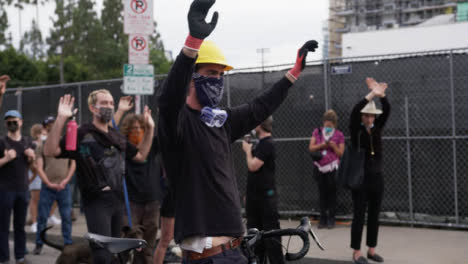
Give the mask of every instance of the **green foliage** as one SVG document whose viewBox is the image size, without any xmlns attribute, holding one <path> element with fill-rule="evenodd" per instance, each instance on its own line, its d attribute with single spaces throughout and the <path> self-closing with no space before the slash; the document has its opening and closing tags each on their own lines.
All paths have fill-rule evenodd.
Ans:
<svg viewBox="0 0 468 264">
<path fill-rule="evenodd" d="M 8 44 L 8 39 L 6 36 L 6 31 L 8 28 L 8 17 L 6 11 L 5 13 L 4 5 L 1 5 L 0 3 L 0 47 L 5 46 Z"/>
<path fill-rule="evenodd" d="M 46 41 L 48 48 L 46 52 L 42 36 L 34 21 L 32 29 L 24 34 L 19 51 L 11 47 L 4 33 L 8 26 L 8 19 L 5 12 L 0 11 L 0 73 L 9 75 L 13 78 L 10 87 L 21 86 L 28 86 L 59 83 L 60 77 L 60 62 L 63 55 L 65 82 L 73 82 L 117 78 L 122 78 L 123 74 L 122 69 L 124 64 L 128 62 L 128 36 L 123 33 L 123 5 L 121 0 L 104 0 L 104 6 L 100 18 L 94 10 L 95 0 L 82 0 L 72 1 L 56 0 L 56 18 L 53 22 L 53 26 Z M 166 58 L 164 48 L 159 34 L 156 30 L 151 37 L 150 54 L 150 61 L 155 67 L 155 74 L 167 73 L 172 63 Z M 0 5 L 20 5 L 24 3 L 35 3 L 36 0 L 0 0 Z"/>
<path fill-rule="evenodd" d="M 42 59 L 44 56 L 44 45 L 41 31 L 39 30 L 37 25 L 34 19 L 33 19 L 32 23 L 32 27 L 30 31 L 25 32 L 20 44 L 20 50 L 31 58 L 37 60 Z"/>
</svg>

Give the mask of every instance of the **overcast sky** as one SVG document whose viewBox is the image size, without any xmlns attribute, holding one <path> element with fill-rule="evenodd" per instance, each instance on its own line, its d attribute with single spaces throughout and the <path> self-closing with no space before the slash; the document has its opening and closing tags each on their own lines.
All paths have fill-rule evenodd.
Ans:
<svg viewBox="0 0 468 264">
<path fill-rule="evenodd" d="M 324 22 L 328 17 L 328 0 L 218 0 L 209 13 L 209 18 L 214 10 L 218 11 L 220 15 L 217 27 L 209 38 L 217 43 L 224 51 L 229 63 L 238 68 L 242 67 L 261 66 L 261 56 L 257 52 L 257 48 L 269 48 L 269 52 L 265 54 L 265 64 L 270 65 L 294 62 L 296 51 L 304 42 L 310 39 L 317 39 L 321 45 L 323 41 L 323 33 L 322 29 Z M 153 0 L 154 10 L 154 18 L 158 24 L 157 29 L 163 40 L 166 50 L 172 51 L 175 56 L 180 50 L 188 33 L 187 14 L 191 1 L 187 0 Z M 39 24 L 44 35 L 48 37 L 54 15 L 55 4 L 52 0 L 51 2 L 39 8 Z M 20 19 L 18 9 L 8 8 L 9 23 L 15 46 L 19 44 L 19 23 Z M 36 6 L 26 6 L 21 13 L 21 29 L 23 33 L 30 28 L 32 19 L 36 17 Z M 308 60 L 321 59 L 321 49 L 315 54 L 310 54 Z M 102 8 L 102 0 L 96 0 L 95 8 L 99 15 Z"/>
</svg>

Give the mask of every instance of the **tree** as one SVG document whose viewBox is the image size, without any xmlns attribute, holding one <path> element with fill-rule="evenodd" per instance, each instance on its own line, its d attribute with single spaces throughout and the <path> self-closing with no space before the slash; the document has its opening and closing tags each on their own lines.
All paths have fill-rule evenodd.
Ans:
<svg viewBox="0 0 468 264">
<path fill-rule="evenodd" d="M 8 17 L 3 4 L 0 4 L 0 9 L 1 7 L 0 14 L 0 47 L 4 47 L 8 44 L 9 44 L 8 38 L 6 36 L 6 31 L 8 28 Z"/>
<path fill-rule="evenodd" d="M 160 74 L 167 73 L 169 70 L 172 64 L 172 62 L 168 60 L 160 34 L 159 34 L 156 29 L 158 23 L 154 22 L 154 31 L 152 35 L 150 37 L 151 46 L 150 47 L 150 63 L 154 64 L 155 73 Z"/>
<path fill-rule="evenodd" d="M 31 58 L 38 60 L 42 59 L 44 56 L 43 43 L 42 34 L 35 20 L 33 18 L 32 23 L 32 27 L 30 31 L 25 32 L 20 44 L 20 50 L 22 51 Z"/>
</svg>

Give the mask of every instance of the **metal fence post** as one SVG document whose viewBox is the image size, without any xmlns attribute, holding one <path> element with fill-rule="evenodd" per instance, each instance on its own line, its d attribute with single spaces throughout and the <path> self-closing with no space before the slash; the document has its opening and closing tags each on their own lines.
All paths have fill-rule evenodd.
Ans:
<svg viewBox="0 0 468 264">
<path fill-rule="evenodd" d="M 456 140 L 456 130 L 455 107 L 455 98 L 454 83 L 453 60 L 453 52 L 451 49 L 449 59 L 450 68 L 449 66 L 450 72 L 450 87 L 451 101 L 452 123 L 452 140 L 453 162 L 453 168 L 454 198 L 455 216 L 456 220 L 456 224 L 459 224 L 458 196 L 457 167 L 457 156 L 456 149 L 457 151 Z"/>
<path fill-rule="evenodd" d="M 22 90 L 20 86 L 19 88 L 15 94 L 17 97 L 17 111 L 20 112 L 23 116 L 22 107 Z"/>
<path fill-rule="evenodd" d="M 406 140 L 407 162 L 408 184 L 409 211 L 411 224 L 413 227 L 414 219 L 413 196 L 412 189 L 412 179 L 411 158 L 410 138 L 409 119 L 409 107 L 408 98 L 409 97 L 405 96 L 405 116 L 406 136 Z"/>
<path fill-rule="evenodd" d="M 326 112 L 329 108 L 329 101 L 328 94 L 329 82 L 328 69 L 328 65 L 329 63 L 328 58 L 325 58 L 323 64 L 323 69 L 324 87 L 324 92 L 325 106 L 325 110 Z"/>
<path fill-rule="evenodd" d="M 227 74 L 225 80 L 226 80 L 226 84 L 227 98 L 227 105 L 230 109 L 231 105 L 231 94 L 230 83 L 229 78 L 230 74 Z"/>
<path fill-rule="evenodd" d="M 82 122 L 82 111 L 83 113 L 82 106 L 82 88 L 80 83 L 78 86 L 77 92 L 78 94 L 77 98 L 78 96 L 77 104 L 78 102 L 78 122 L 81 126 Z"/>
</svg>

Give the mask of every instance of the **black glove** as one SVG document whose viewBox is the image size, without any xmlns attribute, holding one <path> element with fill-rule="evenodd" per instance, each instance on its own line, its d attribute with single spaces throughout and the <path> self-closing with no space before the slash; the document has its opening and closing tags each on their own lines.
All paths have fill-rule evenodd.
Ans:
<svg viewBox="0 0 468 264">
<path fill-rule="evenodd" d="M 195 38 L 202 40 L 209 36 L 216 26 L 218 19 L 218 12 L 214 12 L 210 24 L 205 21 L 207 14 L 209 10 L 216 0 L 194 0 L 191 5 L 188 15 L 188 20 L 190 35 Z"/>
<path fill-rule="evenodd" d="M 309 51 L 314 52 L 318 47 L 318 42 L 314 40 L 309 40 L 311 41 L 308 41 L 298 50 L 297 57 L 295 65 L 289 72 L 290 76 L 291 74 L 297 81 L 297 79 L 302 71 L 305 67 L 306 62 L 306 58 Z"/>
</svg>

